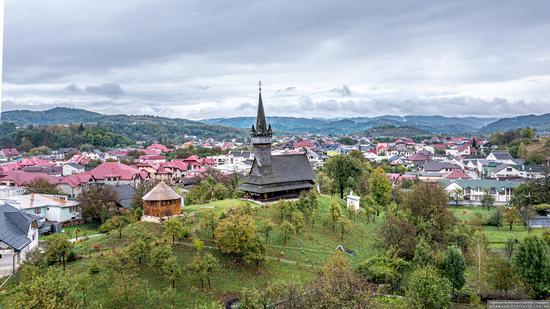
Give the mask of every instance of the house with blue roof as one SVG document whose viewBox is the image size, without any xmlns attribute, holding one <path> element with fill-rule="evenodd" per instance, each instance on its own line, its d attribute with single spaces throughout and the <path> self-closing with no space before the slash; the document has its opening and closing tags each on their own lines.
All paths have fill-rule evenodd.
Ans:
<svg viewBox="0 0 550 309">
<path fill-rule="evenodd" d="M 7 276 L 15 272 L 26 259 L 28 253 L 38 247 L 38 226 L 36 220 L 33 216 L 10 205 L 3 203 L 0 207 L 0 276 Z"/>
</svg>

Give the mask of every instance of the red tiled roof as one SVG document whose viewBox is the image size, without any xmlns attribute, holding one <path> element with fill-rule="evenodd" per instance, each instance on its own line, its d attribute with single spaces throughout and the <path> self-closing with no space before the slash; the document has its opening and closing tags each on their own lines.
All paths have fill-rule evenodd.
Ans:
<svg viewBox="0 0 550 309">
<path fill-rule="evenodd" d="M 19 152 L 14 148 L 5 148 L 1 149 L 3 155 L 7 157 L 10 156 L 19 156 Z"/>
<path fill-rule="evenodd" d="M 122 180 L 130 180 L 136 176 L 140 177 L 140 171 L 133 167 L 117 162 L 105 162 L 92 169 L 90 172 L 95 179 L 103 179 L 107 177 L 116 177 Z"/>
<path fill-rule="evenodd" d="M 443 174 L 443 178 L 448 179 L 470 179 L 473 177 L 471 177 L 461 170 L 459 169 L 454 169 L 444 175 Z"/>
</svg>

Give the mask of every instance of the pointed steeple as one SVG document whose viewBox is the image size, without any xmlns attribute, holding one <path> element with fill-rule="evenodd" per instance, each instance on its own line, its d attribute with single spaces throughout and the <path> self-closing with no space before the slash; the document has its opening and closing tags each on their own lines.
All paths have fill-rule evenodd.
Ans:
<svg viewBox="0 0 550 309">
<path fill-rule="evenodd" d="M 267 133 L 268 129 L 265 116 L 263 104 L 261 92 L 261 80 L 259 83 L 259 94 L 258 109 L 257 114 L 255 131 L 258 133 Z"/>
</svg>

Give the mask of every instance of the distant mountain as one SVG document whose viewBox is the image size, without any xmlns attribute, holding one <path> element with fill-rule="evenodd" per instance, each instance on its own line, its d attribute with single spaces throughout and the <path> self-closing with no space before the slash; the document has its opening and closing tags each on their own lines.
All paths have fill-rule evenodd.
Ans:
<svg viewBox="0 0 550 309">
<path fill-rule="evenodd" d="M 423 132 L 435 134 L 442 133 L 454 134 L 475 132 L 482 127 L 498 119 L 495 118 L 459 117 L 429 116 L 397 116 L 387 115 L 378 117 L 360 117 L 337 119 L 317 119 L 286 117 L 267 117 L 268 121 L 275 130 L 295 133 L 340 134 L 349 134 L 359 132 L 365 132 L 372 128 L 387 126 L 415 128 Z M 242 128 L 250 128 L 255 121 L 255 117 L 236 117 L 232 118 L 218 118 L 201 120 L 205 123 Z"/>
<path fill-rule="evenodd" d="M 193 135 L 200 137 L 235 138 L 247 136 L 247 131 L 237 128 L 230 128 L 217 125 L 205 124 L 200 122 L 184 119 L 162 117 L 143 115 L 106 115 L 81 109 L 57 107 L 49 110 L 43 111 L 18 110 L 3 112 L 1 115 L 2 122 L 12 122 L 17 126 L 44 125 L 92 124 L 117 133 L 125 134 L 132 139 L 137 140 L 157 139 L 164 135 L 171 136 Z"/>
<path fill-rule="evenodd" d="M 507 131 L 513 129 L 528 127 L 534 128 L 541 132 L 550 132 L 550 113 L 540 115 L 526 115 L 508 118 L 504 118 L 491 123 L 487 125 L 480 129 L 481 132 L 486 133 L 490 133 L 500 131 Z"/>
<path fill-rule="evenodd" d="M 368 136 L 377 137 L 407 137 L 412 138 L 410 137 L 429 135 L 431 133 L 418 128 L 405 125 L 406 126 L 400 126 L 386 125 L 384 126 L 380 126 L 369 129 L 366 133 Z"/>
</svg>

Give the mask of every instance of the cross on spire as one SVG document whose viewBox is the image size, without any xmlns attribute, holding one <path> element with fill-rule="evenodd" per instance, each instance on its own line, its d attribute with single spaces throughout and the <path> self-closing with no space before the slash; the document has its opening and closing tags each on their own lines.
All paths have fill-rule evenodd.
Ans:
<svg viewBox="0 0 550 309">
<path fill-rule="evenodd" d="M 259 90 L 261 93 L 261 87 L 262 83 L 260 79 L 259 84 Z"/>
</svg>

